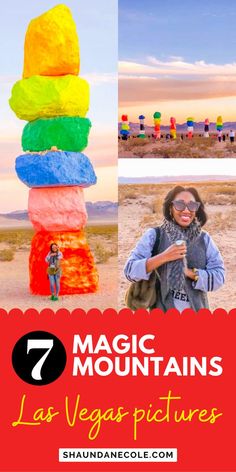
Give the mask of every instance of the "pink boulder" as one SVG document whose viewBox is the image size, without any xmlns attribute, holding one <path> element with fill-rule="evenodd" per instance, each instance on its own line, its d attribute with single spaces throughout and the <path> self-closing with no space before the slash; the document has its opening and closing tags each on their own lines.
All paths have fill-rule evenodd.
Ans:
<svg viewBox="0 0 236 472">
<path fill-rule="evenodd" d="M 87 214 L 84 199 L 83 190 L 81 187 L 74 186 L 70 187 L 32 188 L 29 192 L 28 210 L 29 218 L 36 231 L 77 231 L 82 229 L 86 225 L 87 219 Z"/>
</svg>

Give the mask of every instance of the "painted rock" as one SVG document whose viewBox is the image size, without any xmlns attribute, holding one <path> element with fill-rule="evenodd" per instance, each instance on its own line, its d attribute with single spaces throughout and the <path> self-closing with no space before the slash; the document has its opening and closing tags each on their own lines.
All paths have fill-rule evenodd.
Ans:
<svg viewBox="0 0 236 472">
<path fill-rule="evenodd" d="M 57 188 L 34 188 L 29 191 L 28 210 L 29 218 L 36 231 L 77 231 L 81 229 L 86 225 L 87 219 L 87 214 L 84 200 L 83 189 L 79 187 L 63 187 Z"/>
<path fill-rule="evenodd" d="M 18 118 L 28 121 L 35 120 L 39 118 L 43 118 L 58 116 L 76 116 L 85 117 L 89 107 L 89 86 L 86 80 L 73 75 L 67 75 L 59 77 L 45 77 L 37 75 L 16 82 L 12 89 L 12 95 L 9 101 L 10 106 Z"/>
<path fill-rule="evenodd" d="M 79 45 L 75 22 L 72 17 L 70 9 L 66 6 L 61 4 L 56 6 L 40 16 L 34 19 L 30 22 L 26 33 L 24 51 L 24 64 L 23 77 L 27 78 L 34 75 L 55 76 L 70 74 L 78 75 L 79 71 Z"/>
<path fill-rule="evenodd" d="M 54 242 L 58 245 L 63 255 L 61 263 L 62 273 L 60 294 L 64 295 L 90 293 L 95 292 L 98 287 L 98 275 L 92 254 L 89 247 L 83 230 L 76 232 L 39 232 L 35 234 L 32 240 L 29 263 L 30 281 L 30 289 L 33 294 L 42 295 L 50 295 L 49 285 L 49 281 L 47 277 L 47 265 L 45 258 L 49 251 L 50 244 Z"/>
<path fill-rule="evenodd" d="M 16 172 L 20 180 L 29 187 L 48 187 L 71 186 L 76 186 L 87 187 L 96 184 L 97 179 L 92 165 L 88 157 L 81 153 L 57 151 L 50 151 L 44 154 L 32 154 L 30 153 L 24 154 L 16 158 Z"/>
<path fill-rule="evenodd" d="M 46 119 L 44 118 L 30 122 L 24 127 L 22 137 L 22 147 L 24 151 L 38 151 L 49 150 L 54 146 L 61 150 L 80 152 L 88 146 L 88 137 L 91 126 L 90 120 L 86 118 L 74 117 L 58 117 Z"/>
</svg>

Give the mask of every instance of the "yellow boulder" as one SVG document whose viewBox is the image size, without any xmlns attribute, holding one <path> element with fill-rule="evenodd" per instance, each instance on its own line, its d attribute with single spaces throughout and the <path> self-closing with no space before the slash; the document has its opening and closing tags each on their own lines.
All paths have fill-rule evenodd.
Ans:
<svg viewBox="0 0 236 472">
<path fill-rule="evenodd" d="M 89 86 L 86 80 L 73 75 L 69 75 L 58 77 L 46 77 L 37 75 L 16 82 L 12 89 L 12 95 L 9 101 L 10 106 L 18 118 L 28 121 L 32 121 L 41 118 L 60 116 L 76 116 L 85 117 L 89 107 Z"/>
<path fill-rule="evenodd" d="M 70 74 L 78 75 L 80 63 L 79 50 L 79 43 L 75 24 L 70 9 L 61 3 L 30 22 L 26 33 L 24 51 L 24 64 L 23 77 L 26 78 L 34 75 L 55 76 Z"/>
</svg>

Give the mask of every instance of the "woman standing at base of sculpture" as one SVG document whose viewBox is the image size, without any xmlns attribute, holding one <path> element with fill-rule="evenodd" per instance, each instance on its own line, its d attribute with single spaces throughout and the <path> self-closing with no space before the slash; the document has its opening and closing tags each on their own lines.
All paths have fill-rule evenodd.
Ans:
<svg viewBox="0 0 236 472">
<path fill-rule="evenodd" d="M 60 298 L 58 298 L 60 289 L 60 280 L 62 272 L 61 273 L 60 261 L 63 257 L 63 256 L 57 244 L 53 242 L 50 246 L 50 250 L 48 254 L 45 259 L 45 260 L 48 264 L 47 272 L 50 284 L 51 298 L 52 301 L 56 301 Z"/>
</svg>

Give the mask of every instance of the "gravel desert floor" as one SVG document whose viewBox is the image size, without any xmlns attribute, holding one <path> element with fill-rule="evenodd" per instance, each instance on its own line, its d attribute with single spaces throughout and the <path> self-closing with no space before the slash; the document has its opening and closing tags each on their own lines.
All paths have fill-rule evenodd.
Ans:
<svg viewBox="0 0 236 472">
<path fill-rule="evenodd" d="M 143 139 L 134 137 L 130 137 L 126 142 L 119 139 L 119 143 L 118 152 L 119 158 L 196 158 L 236 158 L 236 143 L 231 143 L 227 140 L 223 142 L 218 142 L 216 138 L 211 138 L 195 137 L 191 140 L 185 139 L 183 142 L 179 137 L 175 140 L 169 140 L 161 139 L 159 142 L 152 138 L 147 138 Z"/>
</svg>

